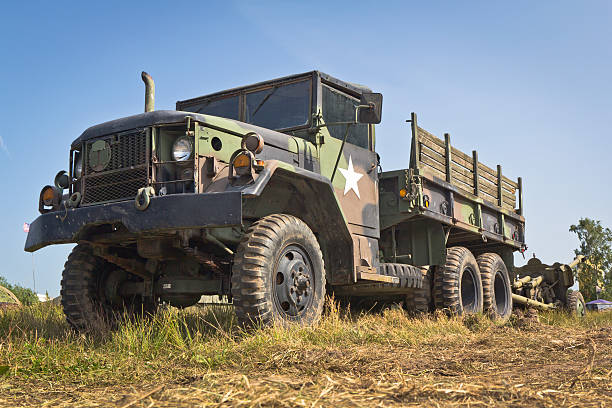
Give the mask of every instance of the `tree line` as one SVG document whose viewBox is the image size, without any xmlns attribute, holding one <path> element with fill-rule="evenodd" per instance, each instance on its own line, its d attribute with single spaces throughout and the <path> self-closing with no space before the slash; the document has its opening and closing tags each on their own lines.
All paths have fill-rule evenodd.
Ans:
<svg viewBox="0 0 612 408">
<path fill-rule="evenodd" d="M 584 255 L 586 259 L 578 267 L 575 272 L 579 285 L 580 290 L 586 301 L 594 300 L 600 298 L 612 300 L 612 232 L 609 228 L 602 226 L 600 220 L 593 220 L 589 218 L 581 218 L 577 224 L 570 226 L 569 231 L 576 234 L 581 245 L 574 251 L 576 255 Z"/>
</svg>

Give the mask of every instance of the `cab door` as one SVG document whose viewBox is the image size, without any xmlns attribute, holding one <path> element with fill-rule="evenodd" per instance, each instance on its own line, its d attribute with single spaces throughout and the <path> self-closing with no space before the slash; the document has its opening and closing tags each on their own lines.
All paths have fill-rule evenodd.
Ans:
<svg viewBox="0 0 612 408">
<path fill-rule="evenodd" d="M 379 264 L 378 259 L 379 218 L 378 201 L 378 163 L 376 153 L 369 149 L 347 142 L 342 150 L 337 168 L 334 173 L 334 166 L 341 148 L 342 141 L 329 136 L 321 147 L 321 168 L 322 174 L 330 178 L 337 198 L 348 223 L 353 242 L 353 255 L 355 268 L 353 272 L 353 282 L 357 281 L 362 273 L 375 273 Z M 368 134 L 368 145 L 371 139 Z"/>
<path fill-rule="evenodd" d="M 353 281 L 358 281 L 361 272 L 375 273 L 378 266 L 379 213 L 378 206 L 378 162 L 376 153 L 370 148 L 372 139 L 369 130 L 370 125 L 352 125 L 366 127 L 367 142 L 365 147 L 347 142 L 341 152 L 337 167 L 334 172 L 334 166 L 341 148 L 342 141 L 332 137 L 326 137 L 325 142 L 320 148 L 320 162 L 322 174 L 331 179 L 334 190 L 347 221 L 353 241 L 353 248 L 354 260 Z"/>
<path fill-rule="evenodd" d="M 341 141 L 332 138 L 331 142 L 327 140 L 320 152 L 325 158 L 320 163 L 327 162 L 333 157 L 331 168 L 321 165 L 322 172 L 331 179 L 334 189 L 352 233 L 379 239 L 378 185 L 378 165 L 376 153 L 368 149 L 346 142 L 342 151 L 335 173 L 333 167 L 340 151 Z"/>
<path fill-rule="evenodd" d="M 325 125 L 320 131 L 323 137 L 323 143 L 319 144 L 319 151 L 321 174 L 331 179 L 334 189 L 352 233 L 374 238 L 379 238 L 378 188 L 378 165 L 377 156 L 374 150 L 374 125 L 362 123 L 348 125 L 347 122 L 354 122 L 357 108 L 360 104 L 360 99 L 336 87 L 322 83 L 321 88 L 320 102 L 322 118 Z M 342 148 L 342 141 L 346 135 L 346 142 Z"/>
<path fill-rule="evenodd" d="M 379 212 L 378 203 L 378 160 L 374 148 L 374 126 L 366 123 L 355 123 L 356 109 L 361 103 L 359 97 L 322 82 L 320 99 L 322 119 L 326 125 L 321 128 L 322 143 L 318 143 L 321 173 L 330 179 L 348 225 L 353 241 L 354 265 L 353 281 L 357 281 L 361 273 L 375 274 L 378 266 Z M 342 142 L 346 135 L 346 143 L 342 147 Z"/>
</svg>

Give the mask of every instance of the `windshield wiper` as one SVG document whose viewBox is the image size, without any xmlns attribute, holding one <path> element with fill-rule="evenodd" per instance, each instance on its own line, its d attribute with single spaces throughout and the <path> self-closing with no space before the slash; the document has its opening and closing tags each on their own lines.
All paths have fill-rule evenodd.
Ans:
<svg viewBox="0 0 612 408">
<path fill-rule="evenodd" d="M 203 110 L 210 105 L 212 101 L 210 100 L 208 101 L 206 101 L 204 106 L 199 107 L 195 113 L 202 113 Z"/>
<path fill-rule="evenodd" d="M 255 116 L 258 111 L 265 103 L 276 91 L 276 90 L 280 87 L 276 86 L 266 95 L 256 108 L 251 115 L 253 117 Z"/>
</svg>

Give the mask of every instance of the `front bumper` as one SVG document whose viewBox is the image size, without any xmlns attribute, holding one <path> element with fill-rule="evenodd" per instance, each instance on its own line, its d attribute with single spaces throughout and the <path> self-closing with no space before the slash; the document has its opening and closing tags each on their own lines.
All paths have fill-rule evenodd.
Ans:
<svg viewBox="0 0 612 408">
<path fill-rule="evenodd" d="M 146 210 L 140 211 L 136 209 L 133 201 L 104 204 L 52 212 L 41 215 L 31 224 L 25 246 L 26 251 L 33 252 L 48 245 L 77 242 L 81 233 L 88 227 L 106 224 L 123 224 L 130 232 L 139 234 L 189 228 L 217 227 L 242 225 L 242 199 L 241 192 L 229 192 L 194 194 L 178 194 L 151 198 L 150 204 Z"/>
</svg>

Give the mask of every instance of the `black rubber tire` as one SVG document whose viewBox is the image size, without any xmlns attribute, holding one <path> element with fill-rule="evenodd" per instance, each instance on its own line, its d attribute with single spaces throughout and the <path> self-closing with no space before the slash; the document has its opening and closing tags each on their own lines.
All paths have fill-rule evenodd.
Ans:
<svg viewBox="0 0 612 408">
<path fill-rule="evenodd" d="M 476 259 L 480 270 L 483 292 L 483 311 L 492 318 L 503 322 L 507 321 L 511 316 L 513 307 L 511 285 L 509 275 L 505 264 L 500 256 L 495 253 L 487 253 L 479 255 Z"/>
<path fill-rule="evenodd" d="M 422 288 L 413 288 L 410 293 L 405 296 L 404 300 L 404 304 L 407 311 L 414 314 L 431 312 L 435 308 L 432 293 L 433 267 L 427 266 L 422 266 L 420 269 L 423 275 Z"/>
<path fill-rule="evenodd" d="M 140 317 L 154 312 L 158 306 L 151 301 L 143 302 L 141 297 L 137 296 L 123 299 L 119 304 L 114 304 L 107 300 L 104 293 L 103 284 L 111 271 L 116 270 L 117 267 L 94 255 L 90 247 L 86 245 L 79 244 L 72 251 L 65 264 L 61 282 L 61 304 L 68 323 L 75 329 L 80 331 L 103 330 L 115 327 L 118 317 Z"/>
<path fill-rule="evenodd" d="M 573 291 L 568 293 L 566 306 L 571 314 L 581 318 L 586 315 L 586 304 L 583 295 L 578 291 Z"/>
<path fill-rule="evenodd" d="M 112 309 L 102 298 L 100 291 L 100 283 L 107 269 L 104 260 L 93 255 L 90 247 L 79 244 L 72 251 L 65 264 L 61 282 L 61 303 L 68 323 L 74 328 L 80 331 L 103 328 L 107 327 L 112 324 Z"/>
<path fill-rule="evenodd" d="M 294 216 L 282 214 L 274 214 L 263 218 L 252 224 L 242 239 L 235 254 L 231 280 L 231 292 L 238 322 L 243 325 L 261 324 L 265 325 L 295 323 L 306 325 L 315 324 L 319 319 L 323 309 L 325 294 L 325 274 L 323 258 L 317 239 L 309 227 L 302 221 Z M 290 315 L 281 307 L 275 287 L 280 272 L 276 270 L 285 249 L 294 246 L 299 247 L 310 261 L 312 273 L 311 292 L 309 303 L 300 311 L 294 315 Z"/>
<path fill-rule="evenodd" d="M 478 265 L 473 255 L 467 248 L 461 247 L 453 247 L 447 249 L 446 262 L 444 266 L 434 268 L 434 300 L 436 308 L 448 311 L 453 314 L 462 315 L 480 313 L 483 311 L 483 295 L 481 278 Z"/>
</svg>

